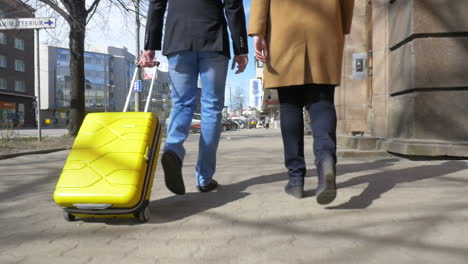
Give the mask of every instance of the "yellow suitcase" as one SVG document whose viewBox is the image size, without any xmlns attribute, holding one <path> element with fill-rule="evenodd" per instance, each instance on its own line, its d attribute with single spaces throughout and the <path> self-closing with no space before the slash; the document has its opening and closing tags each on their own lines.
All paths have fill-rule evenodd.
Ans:
<svg viewBox="0 0 468 264">
<path fill-rule="evenodd" d="M 161 126 L 153 114 L 146 112 L 148 108 L 148 103 L 144 112 L 127 112 L 131 91 L 138 69 L 136 69 L 125 107 L 124 112 L 110 113 L 92 113 L 87 115 L 76 138 L 57 184 L 54 194 L 54 201 L 64 209 L 64 218 L 69 221 L 74 220 L 76 216 L 89 215 L 97 216 L 102 215 L 126 215 L 131 214 L 141 222 L 148 222 L 150 215 L 149 202 L 159 150 L 161 138 Z M 150 101 L 154 79 L 146 102 Z"/>
</svg>

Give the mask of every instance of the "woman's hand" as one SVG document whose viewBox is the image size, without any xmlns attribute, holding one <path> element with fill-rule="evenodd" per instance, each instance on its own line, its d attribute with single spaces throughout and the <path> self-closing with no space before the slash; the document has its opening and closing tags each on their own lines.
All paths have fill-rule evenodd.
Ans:
<svg viewBox="0 0 468 264">
<path fill-rule="evenodd" d="M 269 59 L 268 46 L 264 36 L 260 35 L 256 35 L 255 34 L 254 39 L 255 57 L 260 61 L 264 63 Z"/>
</svg>

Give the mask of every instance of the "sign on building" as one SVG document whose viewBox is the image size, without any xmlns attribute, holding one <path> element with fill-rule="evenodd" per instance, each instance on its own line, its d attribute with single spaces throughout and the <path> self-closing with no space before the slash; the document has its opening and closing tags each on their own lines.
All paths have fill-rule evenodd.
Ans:
<svg viewBox="0 0 468 264">
<path fill-rule="evenodd" d="M 135 81 L 133 89 L 133 91 L 137 92 L 141 92 L 142 90 L 142 84 L 141 80 L 136 80 L 138 81 Z"/>
</svg>

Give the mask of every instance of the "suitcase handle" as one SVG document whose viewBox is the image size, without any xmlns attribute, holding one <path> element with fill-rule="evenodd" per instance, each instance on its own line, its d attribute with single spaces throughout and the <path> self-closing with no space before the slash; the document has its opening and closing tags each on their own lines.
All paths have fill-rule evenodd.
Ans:
<svg viewBox="0 0 468 264">
<path fill-rule="evenodd" d="M 156 61 L 150 86 L 144 110 L 144 112 L 148 112 L 149 104 L 150 103 L 155 79 L 157 79 L 157 70 L 161 62 L 157 61 Z M 137 64 L 133 75 L 129 90 L 124 107 L 123 112 L 127 112 L 133 88 L 137 78 L 137 75 L 141 66 Z"/>
</svg>

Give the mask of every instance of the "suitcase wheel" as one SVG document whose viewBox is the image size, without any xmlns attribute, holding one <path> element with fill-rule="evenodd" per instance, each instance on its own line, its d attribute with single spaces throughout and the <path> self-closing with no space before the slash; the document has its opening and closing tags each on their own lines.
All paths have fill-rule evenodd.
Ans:
<svg viewBox="0 0 468 264">
<path fill-rule="evenodd" d="M 140 222 L 143 223 L 147 222 L 150 218 L 151 213 L 149 208 L 148 205 L 144 205 L 139 211 L 134 214 L 135 218 Z"/>
<path fill-rule="evenodd" d="M 65 220 L 71 222 L 69 221 L 73 221 L 77 218 L 72 214 L 64 211 L 63 214 Z"/>
</svg>

